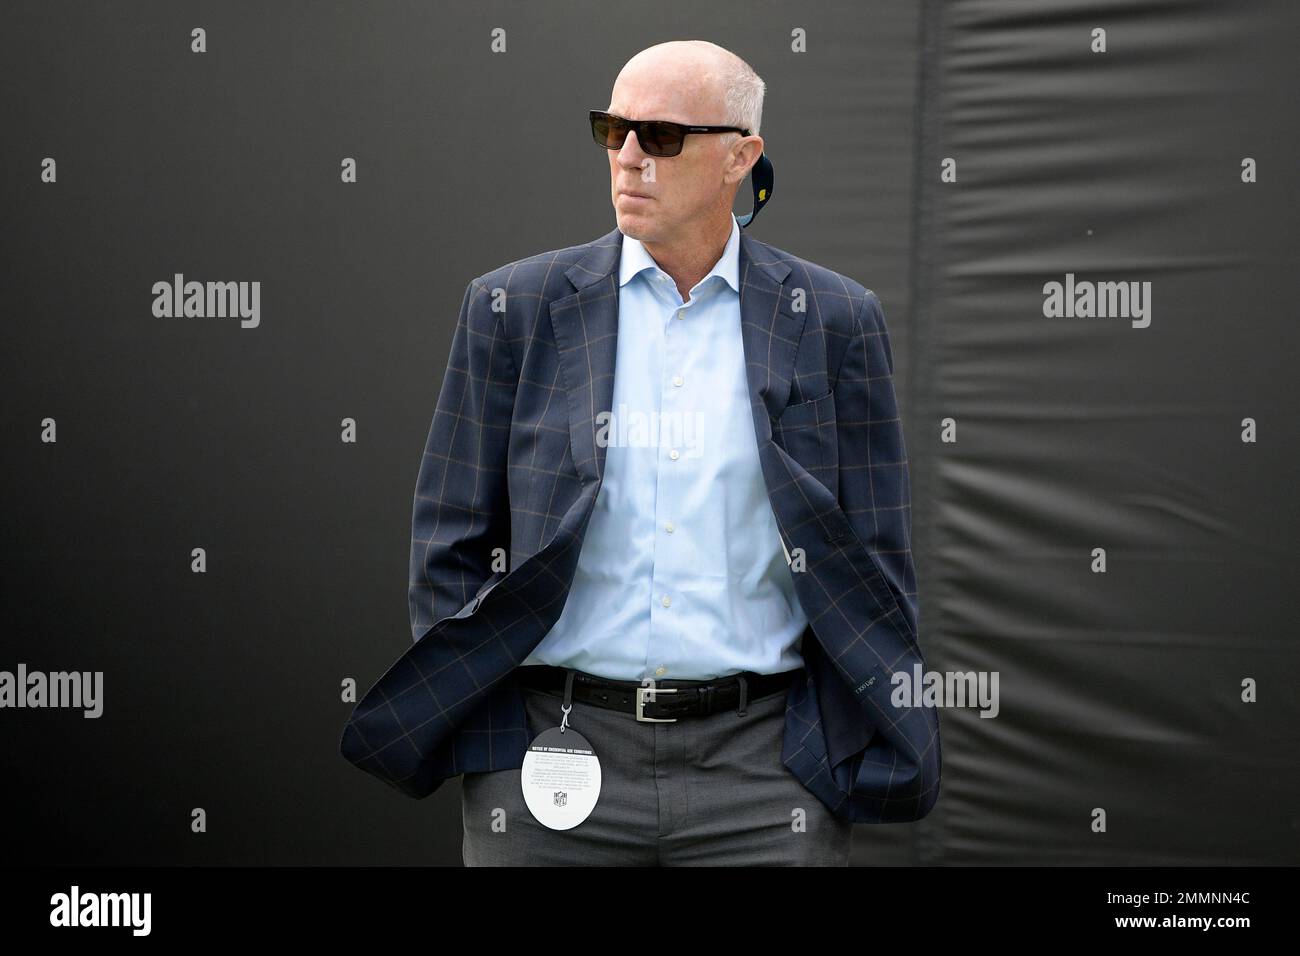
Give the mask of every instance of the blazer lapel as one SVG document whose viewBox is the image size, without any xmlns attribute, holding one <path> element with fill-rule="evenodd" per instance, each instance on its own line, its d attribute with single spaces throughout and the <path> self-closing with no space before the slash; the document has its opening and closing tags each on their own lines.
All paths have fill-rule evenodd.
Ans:
<svg viewBox="0 0 1300 956">
<path fill-rule="evenodd" d="M 616 228 L 592 244 L 586 256 L 568 268 L 565 275 L 578 291 L 573 294 L 552 300 L 549 311 L 567 403 L 571 444 L 574 464 L 583 482 L 603 479 L 605 448 L 596 442 L 597 413 L 611 411 L 617 344 L 619 290 L 616 271 L 621 255 L 622 233 Z"/>
<path fill-rule="evenodd" d="M 806 317 L 806 310 L 793 311 L 790 297 L 783 284 L 791 268 L 774 257 L 769 247 L 751 238 L 742 230 L 740 237 L 739 269 L 741 326 L 747 377 L 756 437 L 760 448 L 772 437 L 771 419 L 779 416 L 788 401 L 796 356 Z"/>
</svg>

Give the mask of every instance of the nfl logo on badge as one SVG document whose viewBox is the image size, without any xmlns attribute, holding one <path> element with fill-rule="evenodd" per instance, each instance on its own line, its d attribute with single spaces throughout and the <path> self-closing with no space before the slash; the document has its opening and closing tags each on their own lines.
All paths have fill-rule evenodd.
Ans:
<svg viewBox="0 0 1300 956">
<path fill-rule="evenodd" d="M 554 804 L 557 806 L 562 807 L 567 804 L 567 793 L 561 791 L 561 792 L 554 792 Z"/>
</svg>

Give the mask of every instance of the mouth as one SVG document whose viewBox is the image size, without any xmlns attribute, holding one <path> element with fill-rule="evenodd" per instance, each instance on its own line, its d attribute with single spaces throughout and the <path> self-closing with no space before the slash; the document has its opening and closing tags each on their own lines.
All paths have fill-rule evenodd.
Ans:
<svg viewBox="0 0 1300 956">
<path fill-rule="evenodd" d="M 618 195 L 622 197 L 641 199 L 647 200 L 655 198 L 646 194 L 634 191 L 624 190 L 619 190 Z"/>
</svg>

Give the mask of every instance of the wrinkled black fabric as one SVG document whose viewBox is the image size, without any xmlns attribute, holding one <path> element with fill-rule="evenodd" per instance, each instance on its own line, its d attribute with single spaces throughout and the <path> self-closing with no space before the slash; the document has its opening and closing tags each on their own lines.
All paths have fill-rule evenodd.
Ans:
<svg viewBox="0 0 1300 956">
<path fill-rule="evenodd" d="M 1295 863 L 1300 856 L 1296 629 L 1297 327 L 1291 295 L 1296 251 L 1295 5 L 928 2 L 922 14 L 911 315 L 885 307 L 894 325 L 909 324 L 898 361 L 906 378 L 923 651 L 934 670 L 998 670 L 1001 714 L 984 720 L 970 707 L 940 714 L 945 760 L 939 805 L 904 841 L 859 830 L 858 862 L 1194 864 Z M 1144 329 L 1118 318 L 1044 318 L 1043 285 L 1069 273 L 1081 280 L 1151 282 L 1151 321 Z M 1107 54 L 1089 51 L 1095 27 L 1107 30 Z M 1259 182 L 1241 182 L 1245 157 L 1258 162 Z M 1258 681 L 1258 703 L 1242 702 L 1243 681 Z M 1246 418 L 1258 422 L 1258 442 L 1240 440 Z M 957 182 L 939 179 L 946 158 L 956 161 Z M 1095 548 L 1105 548 L 1106 573 L 1091 571 Z M 956 443 L 940 440 L 946 419 L 955 423 Z M 1106 832 L 1091 829 L 1098 809 L 1105 812 Z"/>
</svg>

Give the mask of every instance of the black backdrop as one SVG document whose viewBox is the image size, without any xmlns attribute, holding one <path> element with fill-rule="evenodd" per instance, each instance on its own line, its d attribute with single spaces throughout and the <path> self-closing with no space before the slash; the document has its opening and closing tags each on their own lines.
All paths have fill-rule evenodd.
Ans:
<svg viewBox="0 0 1300 956">
<path fill-rule="evenodd" d="M 912 464 L 922 641 L 931 669 L 999 673 L 1000 715 L 943 710 L 944 785 L 937 809 L 918 825 L 857 828 L 856 863 L 1297 863 L 1296 536 L 1296 320 L 1289 305 L 1296 254 L 1296 5 L 1284 2 L 781 3 L 543 4 L 7 4 L 0 32 L 4 285 L 1 669 L 103 671 L 103 717 L 62 710 L 0 710 L 8 862 L 107 863 L 458 863 L 459 784 L 412 802 L 353 769 L 337 753 L 346 677 L 366 688 L 408 644 L 405 591 L 411 492 L 465 283 L 511 259 L 593 238 L 612 228 L 605 159 L 582 126 L 628 56 L 663 39 L 707 37 L 745 56 L 769 84 L 762 130 L 778 173 L 776 196 L 754 227 L 756 237 L 859 279 L 883 299 Z M 193 280 L 261 282 L 261 320 L 155 318 L 151 287 L 178 272 Z M 1151 283 L 1151 322 L 1043 316 L 1043 284 L 1076 279 Z M 339 181 L 343 157 L 357 159 L 357 183 Z M 191 549 L 206 549 L 207 572 L 191 573 Z M 193 28 L 206 30 L 207 52 L 190 52 Z M 340 441 L 342 419 L 357 421 L 357 442 Z M 506 30 L 506 52 L 490 52 L 492 29 Z M 190 832 L 194 807 L 206 811 L 207 832 Z M 1242 182 L 1243 158 L 1257 162 L 1258 182 Z M 1257 681 L 1257 702 L 1242 702 L 1242 681 Z M 1106 573 L 1093 572 L 1093 548 L 1106 549 Z M 806 31 L 807 52 L 792 52 L 792 30 Z M 41 441 L 44 419 L 56 421 L 57 443 Z"/>
</svg>

